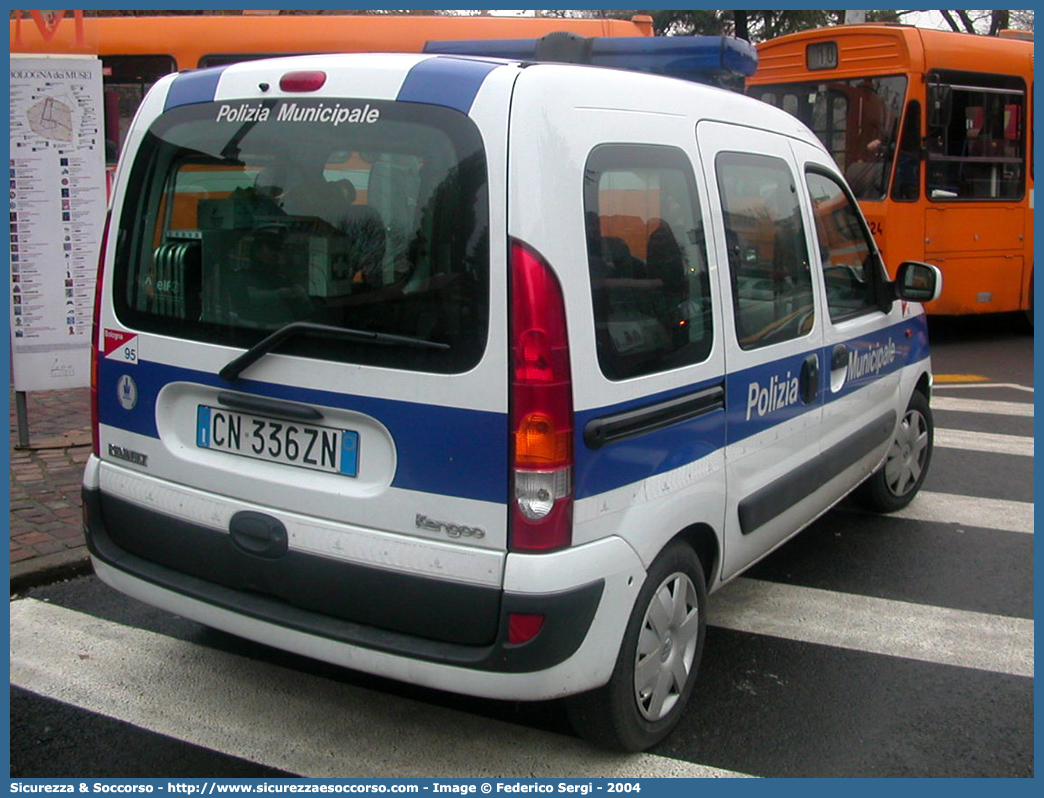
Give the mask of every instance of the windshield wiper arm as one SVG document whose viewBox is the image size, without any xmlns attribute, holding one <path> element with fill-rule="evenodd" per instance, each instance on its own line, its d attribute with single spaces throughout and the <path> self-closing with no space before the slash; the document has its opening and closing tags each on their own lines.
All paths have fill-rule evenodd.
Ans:
<svg viewBox="0 0 1044 798">
<path fill-rule="evenodd" d="M 353 341 L 441 350 L 446 350 L 450 348 L 448 344 L 404 336 L 351 329 L 307 322 L 294 322 L 286 325 L 260 341 L 245 352 L 228 363 L 219 371 L 219 377 L 229 382 L 234 382 L 244 370 L 289 339 L 304 334 L 348 339 Z"/>
</svg>

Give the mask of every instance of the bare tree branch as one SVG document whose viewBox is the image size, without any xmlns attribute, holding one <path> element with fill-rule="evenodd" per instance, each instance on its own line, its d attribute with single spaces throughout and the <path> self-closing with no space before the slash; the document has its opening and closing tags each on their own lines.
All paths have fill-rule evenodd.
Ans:
<svg viewBox="0 0 1044 798">
<path fill-rule="evenodd" d="M 949 11 L 945 10 L 940 10 L 940 13 L 944 19 L 950 26 L 952 30 L 960 33 L 961 29 L 957 22 Z"/>
<path fill-rule="evenodd" d="M 736 37 L 745 40 L 750 41 L 750 37 L 748 21 L 748 12 L 745 10 L 734 10 L 733 15 L 735 27 L 735 33 Z"/>
<path fill-rule="evenodd" d="M 973 22 L 968 14 L 966 10 L 957 10 L 957 13 L 964 25 L 966 32 L 974 34 L 977 32 Z"/>
<path fill-rule="evenodd" d="M 1006 29 L 1010 27 L 1010 12 L 1006 10 L 993 10 L 991 13 L 991 22 L 989 35 L 994 36 L 998 35 L 1001 30 Z"/>
</svg>

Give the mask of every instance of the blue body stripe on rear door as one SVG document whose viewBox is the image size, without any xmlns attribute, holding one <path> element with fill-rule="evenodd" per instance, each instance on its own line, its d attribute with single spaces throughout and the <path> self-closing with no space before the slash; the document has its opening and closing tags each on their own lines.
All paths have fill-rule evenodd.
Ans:
<svg viewBox="0 0 1044 798">
<path fill-rule="evenodd" d="M 227 65 L 183 73 L 176 78 L 169 89 L 164 106 L 164 112 L 179 106 L 209 102 L 214 100 L 218 83 Z"/>
<path fill-rule="evenodd" d="M 467 114 L 470 110 L 478 91 L 488 74 L 501 64 L 494 62 L 460 58 L 432 58 L 416 64 L 406 76 L 397 97 L 397 101 L 433 104 L 453 108 Z"/>
<path fill-rule="evenodd" d="M 505 504 L 508 498 L 507 461 L 507 417 L 501 413 L 369 397 L 245 380 L 235 383 L 235 389 L 271 398 L 350 410 L 375 419 L 386 427 L 396 444 L 397 466 L 392 485 L 399 488 Z M 125 363 L 101 359 L 98 365 L 99 419 L 101 424 L 152 438 L 160 438 L 156 415 L 158 396 L 163 387 L 173 382 L 185 382 L 225 389 L 233 387 L 213 374 L 141 360 L 129 370 Z M 120 376 L 132 373 L 137 387 L 137 401 L 131 409 L 124 409 L 115 399 Z M 199 428 L 192 430 L 194 440 Z"/>
</svg>

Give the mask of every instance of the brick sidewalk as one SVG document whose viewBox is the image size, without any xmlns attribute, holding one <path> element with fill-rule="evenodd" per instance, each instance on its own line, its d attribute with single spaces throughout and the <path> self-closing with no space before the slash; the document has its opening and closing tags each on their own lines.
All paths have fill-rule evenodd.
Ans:
<svg viewBox="0 0 1044 798">
<path fill-rule="evenodd" d="M 89 568 L 82 530 L 80 486 L 84 467 L 90 452 L 90 426 L 89 391 L 85 389 L 31 392 L 26 395 L 29 436 L 29 447 L 20 450 L 14 390 L 10 395 L 11 492 L 10 497 L 11 587 L 14 591 L 50 578 L 85 571 Z"/>
</svg>

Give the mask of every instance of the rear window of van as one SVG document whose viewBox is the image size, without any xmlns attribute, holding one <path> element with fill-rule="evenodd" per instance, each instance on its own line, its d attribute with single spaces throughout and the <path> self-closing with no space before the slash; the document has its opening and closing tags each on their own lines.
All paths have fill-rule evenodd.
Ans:
<svg viewBox="0 0 1044 798">
<path fill-rule="evenodd" d="M 137 154 L 121 216 L 115 274 L 115 313 L 127 327 L 194 340 L 248 347 L 289 324 L 307 322 L 307 334 L 291 336 L 279 351 L 322 359 L 444 373 L 462 372 L 475 366 L 484 351 L 488 325 L 489 252 L 487 170 L 480 134 L 468 116 L 447 108 L 419 104 L 324 98 L 320 100 L 229 101 L 184 106 L 167 111 L 152 124 Z"/>
</svg>

